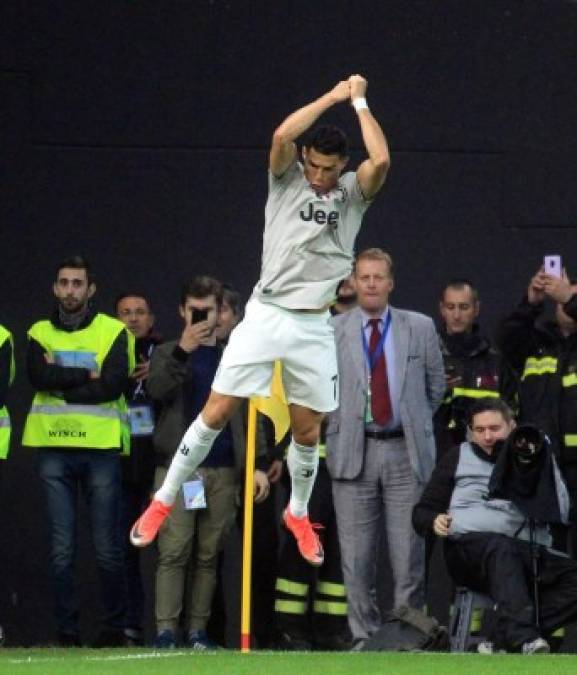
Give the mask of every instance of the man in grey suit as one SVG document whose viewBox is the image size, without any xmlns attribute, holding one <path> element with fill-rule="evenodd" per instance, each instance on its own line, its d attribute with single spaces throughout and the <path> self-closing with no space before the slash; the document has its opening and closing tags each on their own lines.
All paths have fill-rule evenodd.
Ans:
<svg viewBox="0 0 577 675">
<path fill-rule="evenodd" d="M 432 319 L 418 313 L 389 307 L 388 300 L 394 284 L 392 259 L 386 252 L 373 247 L 360 253 L 356 259 L 354 277 L 358 300 L 358 308 L 333 319 L 338 358 L 340 405 L 329 417 L 327 431 L 327 464 L 332 477 L 345 584 L 347 590 L 350 626 L 355 644 L 360 645 L 380 627 L 380 617 L 376 599 L 376 575 L 381 519 L 385 527 L 394 585 L 394 606 L 407 605 L 418 608 L 424 604 L 424 543 L 412 529 L 411 512 L 432 472 L 436 455 L 432 418 L 444 395 L 445 377 L 438 339 Z"/>
</svg>

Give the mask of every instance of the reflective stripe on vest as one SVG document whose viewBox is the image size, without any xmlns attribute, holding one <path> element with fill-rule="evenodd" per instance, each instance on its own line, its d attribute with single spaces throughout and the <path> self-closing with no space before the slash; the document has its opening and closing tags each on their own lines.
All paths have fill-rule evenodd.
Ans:
<svg viewBox="0 0 577 675">
<path fill-rule="evenodd" d="M 122 449 L 124 454 L 128 454 L 130 446 L 130 431 L 127 406 L 122 394 L 117 400 L 93 405 L 70 404 L 46 391 L 37 391 L 26 421 L 22 442 L 24 446 L 39 447 L 62 447 L 96 449 Z M 121 322 L 103 314 L 97 314 L 88 327 L 76 331 L 68 332 L 57 329 L 50 321 L 41 321 L 33 325 L 29 332 L 30 337 L 35 340 L 50 354 L 62 360 L 61 367 L 74 366 L 100 370 L 114 343 L 123 330 L 127 336 L 127 376 L 135 366 L 134 349 L 134 337 Z"/>
<path fill-rule="evenodd" d="M 126 423 L 129 417 L 128 412 L 124 413 L 115 408 L 104 408 L 99 405 L 79 404 L 47 405 L 36 405 L 32 404 L 30 411 L 31 414 L 40 414 L 56 416 L 66 415 L 70 414 L 75 415 L 88 415 L 98 417 L 104 417 L 114 419 L 120 419 Z"/>
<path fill-rule="evenodd" d="M 562 383 L 563 387 L 566 387 L 577 386 L 577 374 L 575 373 L 571 373 L 562 377 Z"/>
<path fill-rule="evenodd" d="M 557 358 L 548 356 L 540 358 L 532 357 L 527 358 L 521 380 L 523 381 L 527 376 L 534 375 L 542 375 L 548 373 L 556 373 L 558 362 Z"/>
<path fill-rule="evenodd" d="M 457 397 L 474 398 L 472 399 L 491 397 L 495 398 L 499 398 L 499 391 L 480 389 L 473 389 L 467 388 L 455 387 L 453 390 L 452 399 L 459 398 Z"/>
<path fill-rule="evenodd" d="M 564 441 L 565 447 L 577 447 L 577 434 L 565 434 L 564 437 Z"/>
</svg>

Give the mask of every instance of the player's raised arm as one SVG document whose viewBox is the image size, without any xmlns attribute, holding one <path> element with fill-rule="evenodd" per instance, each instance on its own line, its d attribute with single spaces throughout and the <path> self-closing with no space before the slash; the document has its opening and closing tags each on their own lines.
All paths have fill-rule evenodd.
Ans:
<svg viewBox="0 0 577 675">
<path fill-rule="evenodd" d="M 390 156 L 387 141 L 381 128 L 367 106 L 366 97 L 367 82 L 361 75 L 353 75 L 349 78 L 350 86 L 350 94 L 351 102 L 357 113 L 366 150 L 369 156 L 357 169 L 357 179 L 362 192 L 366 199 L 372 199 L 383 185 L 390 165 Z"/>
<path fill-rule="evenodd" d="M 269 166 L 272 173 L 278 177 L 282 176 L 290 166 L 294 160 L 296 152 L 295 140 L 312 126 L 317 119 L 328 109 L 337 103 L 350 100 L 350 79 L 339 82 L 332 90 L 312 102 L 290 114 L 274 132 L 270 151 Z"/>
</svg>

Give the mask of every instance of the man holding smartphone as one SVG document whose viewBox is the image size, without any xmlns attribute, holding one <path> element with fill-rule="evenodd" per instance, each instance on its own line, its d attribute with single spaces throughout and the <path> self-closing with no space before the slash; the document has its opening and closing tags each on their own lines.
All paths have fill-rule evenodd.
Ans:
<svg viewBox="0 0 577 675">
<path fill-rule="evenodd" d="M 574 506 L 577 498 L 577 285 L 571 282 L 565 270 L 558 276 L 545 272 L 545 263 L 531 279 L 524 299 L 500 326 L 498 341 L 504 357 L 508 360 L 519 376 L 519 422 L 535 424 L 548 435 L 567 484 Z M 577 559 L 577 541 L 575 507 L 571 515 L 570 548 L 573 557 Z M 554 320 L 546 319 L 545 310 L 547 300 L 554 304 Z M 565 549 L 565 541 L 555 541 L 556 546 Z"/>
<path fill-rule="evenodd" d="M 202 462 L 187 474 L 175 501 L 174 506 L 158 537 L 158 564 L 156 574 L 156 601 L 155 605 L 157 629 L 156 647 L 175 647 L 180 614 L 185 610 L 186 614 L 181 622 L 185 630 L 183 641 L 186 646 L 199 650 L 216 647 L 205 634 L 215 588 L 218 556 L 223 540 L 234 520 L 239 482 L 239 470 L 244 462 L 246 432 L 243 413 L 239 410 L 231 419 Z M 162 406 L 153 439 L 159 465 L 156 470 L 155 487 L 162 485 L 179 440 L 205 404 L 222 354 L 222 348 L 217 344 L 216 329 L 223 292 L 221 282 L 207 276 L 197 276 L 182 288 L 179 310 L 184 326 L 179 339 L 159 345 L 152 354 L 147 385 L 148 394 Z M 260 501 L 268 497 L 269 487 L 265 472 L 255 471 L 255 500 Z"/>
<path fill-rule="evenodd" d="M 283 367 L 283 382 L 290 410 L 292 438 L 287 455 L 287 463 L 291 476 L 291 496 L 283 521 L 296 538 L 301 554 L 316 567 L 323 563 L 322 545 L 308 518 L 308 504 L 318 467 L 318 444 L 323 414 L 337 408 L 338 375 L 333 330 L 328 323 L 328 308 L 334 299 L 337 283 L 351 272 L 354 244 L 365 211 L 384 183 L 390 161 L 388 147 L 382 130 L 370 111 L 365 96 L 368 82 L 359 75 L 352 75 L 315 100 L 289 115 L 273 134 L 269 158 L 269 194 L 266 206 L 261 277 L 246 308 L 245 318 L 232 333 L 206 405 L 184 436 L 162 486 L 148 509 L 134 525 L 131 535 L 132 544 L 143 547 L 152 541 L 171 508 L 180 485 L 202 460 L 242 399 L 254 396 L 269 396 L 274 363 L 280 359 Z M 353 172 L 343 172 L 348 162 L 347 138 L 341 130 L 331 125 L 316 128 L 304 144 L 300 163 L 295 141 L 312 126 L 323 113 L 338 103 L 348 103 L 357 117 L 368 158 Z"/>
</svg>

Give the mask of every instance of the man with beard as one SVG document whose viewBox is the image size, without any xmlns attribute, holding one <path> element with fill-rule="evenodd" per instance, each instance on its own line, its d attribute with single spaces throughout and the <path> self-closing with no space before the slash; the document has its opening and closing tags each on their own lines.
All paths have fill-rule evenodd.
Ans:
<svg viewBox="0 0 577 675">
<path fill-rule="evenodd" d="M 40 479 L 45 492 L 51 535 L 51 566 L 54 588 L 58 643 L 63 646 L 81 645 L 78 621 L 78 604 L 74 588 L 74 564 L 76 544 L 77 499 L 80 488 L 86 496 L 92 535 L 102 587 L 103 626 L 94 646 L 118 646 L 124 644 L 125 596 L 121 547 L 118 522 L 121 491 L 120 453 L 129 451 L 130 434 L 126 404 L 123 395 L 134 366 L 134 338 L 120 321 L 95 311 L 90 303 L 96 289 L 89 265 L 82 256 L 72 256 L 58 265 L 53 290 L 57 303 L 50 319 L 38 321 L 30 328 L 27 358 L 28 375 L 36 392 L 25 424 L 22 445 L 37 448 Z"/>
</svg>

